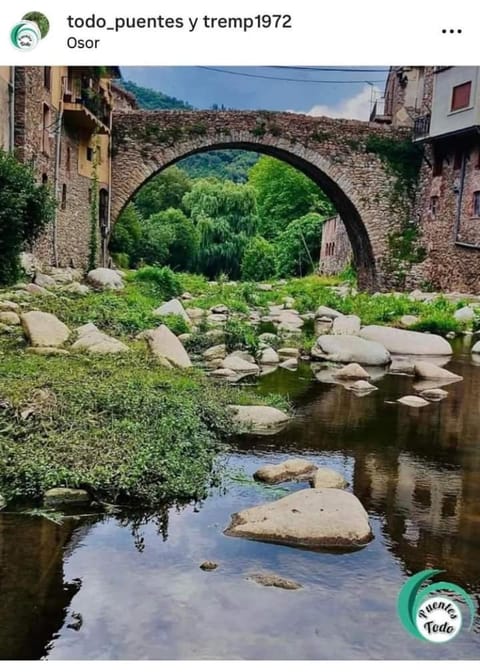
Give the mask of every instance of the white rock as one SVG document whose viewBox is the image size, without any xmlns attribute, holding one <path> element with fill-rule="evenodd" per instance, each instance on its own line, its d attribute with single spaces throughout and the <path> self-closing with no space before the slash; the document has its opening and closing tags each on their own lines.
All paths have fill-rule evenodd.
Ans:
<svg viewBox="0 0 480 672">
<path fill-rule="evenodd" d="M 352 494 L 344 490 L 333 488 L 313 488 L 301 490 L 278 500 L 244 510 L 233 515 L 230 525 L 225 531 L 226 535 L 255 539 L 288 545 L 314 548 L 327 547 L 352 548 L 363 546 L 373 538 L 367 513 L 357 498 Z"/>
<path fill-rule="evenodd" d="M 128 347 L 118 340 L 106 334 L 90 323 L 77 329 L 78 339 L 72 346 L 73 350 L 83 351 L 95 354 L 114 354 L 128 351 Z"/>
<path fill-rule="evenodd" d="M 70 329 L 54 315 L 40 311 L 29 311 L 31 312 L 22 313 L 20 317 L 25 334 L 31 345 L 35 347 L 57 347 L 63 345 L 68 339 L 70 335 Z"/>
<path fill-rule="evenodd" d="M 414 375 L 414 362 L 409 359 L 393 358 L 389 369 L 389 373 L 393 374 L 404 375 Z"/>
<path fill-rule="evenodd" d="M 398 399 L 398 403 L 411 407 L 417 408 L 425 406 L 429 404 L 429 402 L 422 398 L 418 396 L 412 395 L 408 395 Z"/>
<path fill-rule="evenodd" d="M 15 302 L 8 300 L 3 300 L 1 301 L 0 302 L 0 311 L 11 312 L 19 312 L 21 309 L 19 304 Z"/>
<path fill-rule="evenodd" d="M 451 372 L 432 363 L 424 361 L 415 361 L 414 370 L 416 377 L 423 379 L 445 380 L 452 381 L 457 380 L 457 381 L 462 379 L 461 377 Z"/>
<path fill-rule="evenodd" d="M 342 313 L 334 309 L 324 306 L 320 306 L 315 313 L 315 317 L 318 318 L 324 317 L 329 318 L 332 320 L 343 315 Z"/>
<path fill-rule="evenodd" d="M 70 284 L 64 287 L 64 291 L 69 293 L 74 294 L 81 296 L 84 296 L 90 293 L 91 289 L 87 286 L 76 281 L 75 281 Z"/>
<path fill-rule="evenodd" d="M 57 283 L 53 278 L 39 271 L 35 273 L 34 283 L 39 286 L 47 289 L 56 287 Z"/>
<path fill-rule="evenodd" d="M 212 371 L 210 375 L 218 377 L 233 378 L 237 376 L 236 372 L 231 369 L 219 368 Z"/>
<path fill-rule="evenodd" d="M 448 355 L 452 354 L 452 349 L 450 344 L 445 339 L 438 335 L 388 327 L 371 325 L 361 329 L 360 333 L 360 337 L 368 341 L 382 344 L 391 354 L 412 355 Z"/>
<path fill-rule="evenodd" d="M 119 273 L 113 269 L 103 268 L 98 268 L 89 272 L 87 276 L 87 282 L 98 289 L 114 289 L 118 290 L 123 289 L 124 285 L 123 281 Z"/>
<path fill-rule="evenodd" d="M 342 474 L 332 469 L 325 467 L 320 467 L 315 472 L 311 480 L 311 486 L 314 488 L 335 488 L 342 489 L 346 488 L 348 484 Z"/>
<path fill-rule="evenodd" d="M 419 322 L 420 317 L 413 315 L 404 315 L 400 318 L 400 322 L 403 326 L 408 327 L 414 326 L 415 324 Z"/>
<path fill-rule="evenodd" d="M 13 326 L 16 326 L 20 324 L 20 319 L 17 313 L 12 311 L 2 311 L 0 314 L 0 323 Z"/>
<path fill-rule="evenodd" d="M 480 352 L 480 340 L 478 340 L 473 346 L 471 350 L 472 353 L 475 354 L 479 354 Z"/>
<path fill-rule="evenodd" d="M 181 342 L 174 333 L 164 325 L 161 325 L 157 328 L 150 331 L 147 337 L 149 346 L 153 355 L 163 363 L 165 360 L 175 367 L 182 368 L 188 368 L 192 366 L 191 361 L 184 347 Z"/>
<path fill-rule="evenodd" d="M 458 321 L 464 323 L 472 321 L 475 317 L 475 313 L 473 309 L 469 306 L 465 306 L 455 311 L 453 317 Z"/>
<path fill-rule="evenodd" d="M 282 360 L 288 360 L 293 358 L 298 359 L 300 355 L 300 352 L 298 348 L 289 347 L 286 347 L 278 349 L 278 355 L 281 361 Z"/>
<path fill-rule="evenodd" d="M 225 344 L 218 344 L 220 345 L 215 345 L 209 348 L 203 352 L 202 356 L 205 360 L 209 361 L 217 359 L 224 359 L 226 355 L 226 348 Z"/>
<path fill-rule="evenodd" d="M 343 379 L 361 379 L 368 380 L 370 377 L 370 375 L 363 367 L 356 363 L 350 363 L 334 372 L 335 377 Z"/>
<path fill-rule="evenodd" d="M 316 465 L 309 461 L 297 458 L 293 458 L 277 464 L 267 464 L 258 469 L 254 474 L 254 479 L 271 484 L 297 479 L 301 477 L 311 476 L 317 468 Z"/>
<path fill-rule="evenodd" d="M 357 316 L 353 315 L 344 315 L 346 316 L 341 316 L 334 319 L 331 333 L 337 335 L 356 335 L 359 333 L 361 326 L 361 321 Z"/>
<path fill-rule="evenodd" d="M 223 360 L 221 368 L 231 369 L 237 373 L 244 373 L 255 374 L 255 375 L 259 373 L 259 367 L 257 364 L 247 361 L 241 357 L 232 353 Z"/>
<path fill-rule="evenodd" d="M 285 370 L 295 371 L 298 367 L 298 359 L 296 358 L 289 358 L 291 359 L 284 360 L 279 364 L 280 368 L 287 369 Z"/>
<path fill-rule="evenodd" d="M 426 390 L 421 392 L 422 397 L 423 397 L 429 401 L 440 401 L 448 396 L 448 392 L 440 388 L 434 388 Z"/>
<path fill-rule="evenodd" d="M 181 303 L 178 299 L 173 299 L 169 301 L 164 303 L 159 307 L 154 310 L 153 313 L 156 316 L 175 315 L 183 318 L 186 323 L 190 324 L 191 321 L 189 316 Z"/>
<path fill-rule="evenodd" d="M 378 388 L 373 385 L 365 380 L 357 380 L 357 381 L 350 383 L 346 385 L 346 389 L 353 391 L 356 395 L 362 396 L 371 392 L 378 389 Z"/>
<path fill-rule="evenodd" d="M 259 359 L 259 363 L 263 365 L 267 365 L 278 364 L 280 360 L 279 356 L 272 347 L 266 347 L 261 353 Z"/>
<path fill-rule="evenodd" d="M 282 430 L 288 424 L 289 418 L 285 413 L 275 408 L 267 406 L 248 406 L 230 405 L 229 407 L 236 422 L 239 433 L 247 433 L 261 435 L 267 435 L 274 434 Z"/>
<path fill-rule="evenodd" d="M 317 340 L 316 344 L 312 349 L 312 357 L 345 363 L 355 362 L 361 364 L 376 366 L 383 366 L 390 362 L 390 356 L 386 348 L 379 343 L 371 342 L 357 336 L 348 336 L 322 335 Z"/>
</svg>

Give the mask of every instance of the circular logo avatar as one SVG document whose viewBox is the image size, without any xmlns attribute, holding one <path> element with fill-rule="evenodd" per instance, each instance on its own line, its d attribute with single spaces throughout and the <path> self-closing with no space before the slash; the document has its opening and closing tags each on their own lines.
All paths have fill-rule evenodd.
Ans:
<svg viewBox="0 0 480 672">
<path fill-rule="evenodd" d="M 470 596 L 459 586 L 452 583 L 441 581 L 422 587 L 423 584 L 434 576 L 438 575 L 442 570 L 431 569 L 433 570 L 425 570 L 414 575 L 404 584 L 399 594 L 397 607 L 400 620 L 409 633 L 420 639 L 435 643 L 445 643 L 453 639 L 461 630 L 463 621 L 458 602 L 466 604 L 470 613 L 470 623 L 469 628 L 471 628 L 475 614 L 475 606 Z"/>
<path fill-rule="evenodd" d="M 39 12 L 28 12 L 22 19 L 22 20 L 13 27 L 10 35 L 12 44 L 18 49 L 25 51 L 29 51 L 35 48 L 38 44 L 47 34 L 49 30 L 49 22 L 46 16 Z"/>
</svg>

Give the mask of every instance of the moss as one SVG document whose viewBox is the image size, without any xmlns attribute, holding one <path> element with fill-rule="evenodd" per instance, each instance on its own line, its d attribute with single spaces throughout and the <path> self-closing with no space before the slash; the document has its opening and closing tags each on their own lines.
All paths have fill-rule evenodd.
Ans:
<svg viewBox="0 0 480 672">
<path fill-rule="evenodd" d="M 365 146 L 365 152 L 376 154 L 388 167 L 396 179 L 394 187 L 394 190 L 400 194 L 405 192 L 409 197 L 413 195 L 418 180 L 422 159 L 422 155 L 417 146 L 412 143 L 409 139 L 398 140 L 393 138 L 374 135 L 370 135 L 367 139 Z"/>
</svg>

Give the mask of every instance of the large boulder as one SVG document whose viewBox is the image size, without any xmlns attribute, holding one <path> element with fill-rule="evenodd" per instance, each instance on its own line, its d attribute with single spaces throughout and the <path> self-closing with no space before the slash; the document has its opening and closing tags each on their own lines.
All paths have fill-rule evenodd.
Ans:
<svg viewBox="0 0 480 672">
<path fill-rule="evenodd" d="M 259 358 L 259 363 L 263 365 L 274 365 L 279 363 L 280 361 L 279 355 L 277 353 L 273 348 L 267 347 L 261 351 Z"/>
<path fill-rule="evenodd" d="M 340 548 L 354 548 L 363 546 L 370 541 L 373 537 L 367 513 L 358 499 L 352 494 L 344 490 L 333 488 L 315 488 L 301 490 L 276 501 L 253 507 L 232 515 L 231 523 L 225 531 L 227 535 L 309 548 L 333 547 Z"/>
<path fill-rule="evenodd" d="M 475 319 L 475 313 L 473 309 L 469 306 L 465 306 L 455 311 L 453 317 L 458 321 L 462 323 L 466 323 L 470 322 Z"/>
<path fill-rule="evenodd" d="M 414 368 L 414 372 L 417 378 L 427 380 L 431 379 L 434 380 L 457 381 L 461 380 L 462 377 L 451 372 L 432 363 L 426 361 L 422 361 L 415 361 Z"/>
<path fill-rule="evenodd" d="M 65 506 L 85 506 L 89 504 L 92 499 L 87 491 L 81 489 L 65 488 L 59 487 L 57 488 L 53 488 L 45 492 L 43 499 L 44 506 L 53 508 Z"/>
<path fill-rule="evenodd" d="M 97 289 L 113 289 L 118 290 L 123 289 L 124 285 L 122 278 L 118 272 L 112 269 L 104 268 L 97 268 L 89 272 L 87 276 L 87 282 Z"/>
<path fill-rule="evenodd" d="M 191 323 L 191 319 L 185 310 L 181 302 L 177 299 L 173 299 L 169 301 L 164 303 L 159 307 L 152 312 L 156 316 L 175 315 L 183 318 L 186 323 L 189 324 Z"/>
<path fill-rule="evenodd" d="M 422 397 L 429 401 L 439 401 L 446 398 L 448 395 L 447 391 L 440 388 L 433 388 L 425 390 L 420 393 Z"/>
<path fill-rule="evenodd" d="M 13 326 L 16 326 L 20 324 L 20 319 L 17 313 L 12 311 L 0 311 L 0 323 Z"/>
<path fill-rule="evenodd" d="M 165 325 L 161 325 L 153 330 L 149 330 L 147 337 L 150 348 L 154 356 L 158 358 L 160 361 L 165 360 L 175 367 L 182 368 L 188 368 L 192 366 L 189 356 L 181 342 Z"/>
<path fill-rule="evenodd" d="M 222 363 L 221 368 L 231 369 L 237 373 L 246 373 L 254 375 L 258 374 L 260 369 L 258 365 L 246 360 L 242 357 L 234 353 L 232 353 L 225 358 Z"/>
<path fill-rule="evenodd" d="M 226 355 L 226 348 L 225 344 L 218 344 L 211 347 L 204 351 L 202 356 L 206 361 L 210 361 L 218 359 L 223 359 Z"/>
<path fill-rule="evenodd" d="M 294 458 L 282 462 L 278 464 L 267 464 L 257 470 L 254 474 L 254 479 L 260 481 L 265 482 L 269 484 L 273 484 L 296 479 L 303 477 L 305 478 L 312 475 L 317 468 L 315 464 L 304 459 Z"/>
<path fill-rule="evenodd" d="M 114 354 L 128 351 L 128 347 L 120 341 L 106 334 L 100 330 L 94 325 L 90 323 L 77 329 L 77 333 L 79 337 L 72 346 L 73 350 L 83 351 L 95 354 Z"/>
<path fill-rule="evenodd" d="M 22 313 L 20 317 L 24 332 L 31 345 L 35 347 L 57 347 L 63 345 L 68 339 L 70 335 L 70 329 L 54 315 L 49 313 L 38 311 L 29 311 L 31 312 Z"/>
<path fill-rule="evenodd" d="M 376 366 L 384 366 L 390 362 L 390 355 L 386 348 L 381 344 L 366 340 L 357 336 L 327 335 L 323 335 L 318 338 L 316 343 L 312 350 L 311 354 L 315 358 L 345 363 L 355 362 L 361 364 Z"/>
<path fill-rule="evenodd" d="M 346 488 L 348 484 L 342 474 L 330 468 L 325 467 L 321 467 L 316 470 L 311 479 L 310 483 L 313 488 L 335 488 L 342 489 Z"/>
<path fill-rule="evenodd" d="M 478 340 L 473 346 L 471 350 L 471 353 L 474 354 L 480 354 L 480 340 Z"/>
<path fill-rule="evenodd" d="M 236 423 L 236 428 L 239 433 L 248 433 L 256 435 L 268 435 L 275 434 L 282 430 L 288 424 L 290 417 L 283 412 L 275 408 L 267 406 L 249 406 L 231 405 L 228 407 L 231 412 Z"/>
<path fill-rule="evenodd" d="M 324 317 L 328 318 L 332 320 L 343 315 L 342 313 L 337 310 L 324 306 L 320 306 L 316 311 L 315 315 L 316 319 Z"/>
<path fill-rule="evenodd" d="M 351 380 L 367 380 L 370 378 L 370 374 L 361 366 L 357 363 L 350 363 L 334 372 L 335 377 L 342 379 Z"/>
<path fill-rule="evenodd" d="M 359 333 L 361 326 L 361 320 L 355 315 L 346 315 L 344 316 L 340 316 L 334 319 L 332 327 L 331 333 L 337 335 L 356 335 Z"/>
<path fill-rule="evenodd" d="M 428 355 L 439 356 L 452 354 L 452 349 L 448 341 L 438 335 L 389 327 L 371 325 L 361 329 L 360 333 L 360 337 L 370 342 L 381 343 L 391 354 L 408 355 Z"/>
</svg>

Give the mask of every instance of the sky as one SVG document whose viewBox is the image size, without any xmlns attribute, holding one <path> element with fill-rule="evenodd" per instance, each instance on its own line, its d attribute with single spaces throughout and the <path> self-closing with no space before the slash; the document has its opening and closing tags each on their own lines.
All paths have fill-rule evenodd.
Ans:
<svg viewBox="0 0 480 672">
<path fill-rule="evenodd" d="M 212 66 L 212 70 L 202 67 L 126 67 L 120 67 L 124 78 L 139 85 L 158 90 L 168 95 L 181 99 L 200 109 L 208 109 L 214 104 L 236 109 L 255 109 L 300 112 L 317 116 L 330 116 L 339 118 L 368 119 L 372 100 L 382 96 L 388 67 L 378 66 L 351 68 L 352 72 L 318 71 L 292 68 L 268 67 L 252 67 Z M 362 72 L 361 69 L 381 69 L 385 72 Z M 283 81 L 286 79 L 299 79 L 303 81 Z M 245 73 L 250 76 L 241 76 L 237 73 Z M 230 72 L 219 72 L 226 69 Z"/>
</svg>

